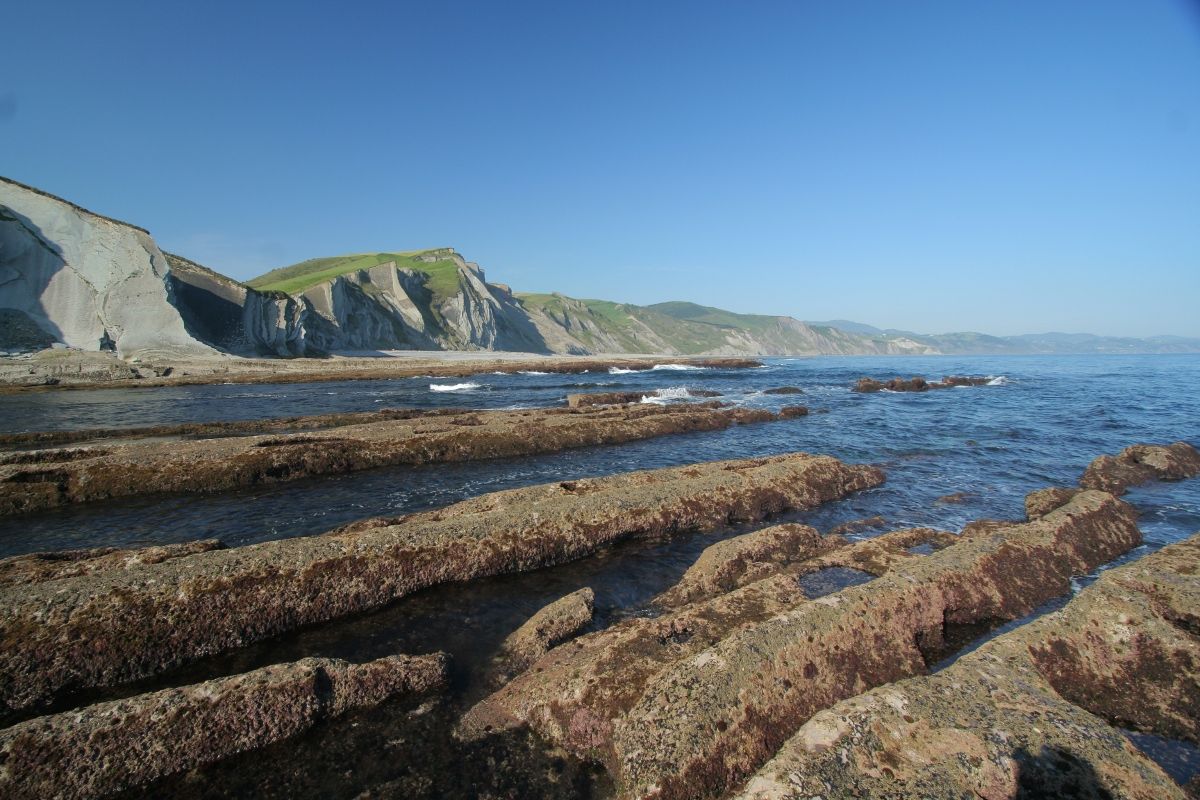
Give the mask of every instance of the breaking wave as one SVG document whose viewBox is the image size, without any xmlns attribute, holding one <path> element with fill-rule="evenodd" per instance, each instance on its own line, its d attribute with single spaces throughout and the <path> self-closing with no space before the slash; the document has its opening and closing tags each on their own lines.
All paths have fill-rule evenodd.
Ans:
<svg viewBox="0 0 1200 800">
<path fill-rule="evenodd" d="M 480 384 L 471 382 L 456 384 L 430 384 L 429 389 L 434 392 L 451 392 L 468 391 L 480 388 Z"/>
</svg>

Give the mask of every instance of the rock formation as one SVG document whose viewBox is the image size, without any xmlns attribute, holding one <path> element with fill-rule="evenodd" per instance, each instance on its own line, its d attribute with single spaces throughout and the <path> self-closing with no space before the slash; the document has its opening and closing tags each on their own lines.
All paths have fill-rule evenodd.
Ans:
<svg viewBox="0 0 1200 800">
<path fill-rule="evenodd" d="M 18 339 L 28 339 L 36 329 L 44 335 L 39 345 L 51 340 L 84 350 L 110 349 L 125 357 L 149 354 L 173 357 L 213 354 L 217 352 L 188 333 L 172 298 L 169 262 L 145 230 L 101 216 L 8 179 L 0 178 L 0 306 L 4 307 L 5 331 Z M 0 341 L 0 348 L 21 347 L 22 341 Z"/>
<path fill-rule="evenodd" d="M 710 528 L 794 509 L 806 509 L 882 483 L 884 475 L 873 467 L 844 464 L 832 458 L 798 453 L 768 458 L 708 463 L 495 492 L 437 510 L 360 522 L 323 535 L 279 540 L 231 549 L 219 549 L 153 563 L 140 563 L 32 584 L 0 587 L 0 673 L 10 678 L 0 684 L 0 707 L 9 712 L 41 705 L 65 690 L 113 685 L 152 675 L 179 664 L 311 624 L 378 607 L 421 588 L 447 582 L 532 569 L 579 558 L 624 538 Z"/>
<path fill-rule="evenodd" d="M 552 409 L 421 414 L 281 435 L 245 436 L 239 435 L 183 441 L 127 441 L 87 447 L 0 453 L 0 515 L 31 512 L 67 504 L 112 499 L 150 493 L 188 493 L 221 491 L 241 487 L 402 464 L 414 465 L 529 455 L 579 447 L 632 441 L 670 434 L 719 430 L 733 425 L 773 421 L 784 418 L 767 410 L 710 408 L 687 404 L 665 406 L 643 405 L 622 408 Z"/>
<path fill-rule="evenodd" d="M 495 659 L 490 682 L 494 685 L 501 685 L 527 668 L 556 646 L 577 634 L 593 620 L 594 592 L 589 588 L 585 587 L 555 601 L 540 610 L 505 639 Z"/>
<path fill-rule="evenodd" d="M 860 378 L 852 391 L 863 393 L 870 393 L 882 391 L 903 392 L 923 392 L 931 390 L 961 387 L 986 385 L 993 379 L 983 376 L 946 376 L 939 382 L 930 382 L 919 375 L 910 379 L 894 378 L 886 381 L 882 381 L 868 377 Z"/>
<path fill-rule="evenodd" d="M 1120 495 L 1125 493 L 1128 488 L 1146 483 L 1153 480 L 1179 480 L 1200 475 L 1200 453 L 1190 444 L 1182 441 L 1166 446 L 1142 444 L 1133 445 L 1123 450 L 1117 456 L 1101 455 L 1091 462 L 1080 480 L 1080 487 L 1098 489 Z"/>
<path fill-rule="evenodd" d="M 746 800 L 852 796 L 954 798 L 969 796 L 992 798 L 1024 796 L 1023 791 L 1047 797 L 1184 798 L 1184 792 L 1112 725 L 1149 732 L 1166 738 L 1200 742 L 1200 683 L 1200 640 L 1195 623 L 1200 601 L 1200 539 L 1198 535 L 1122 567 L 1109 570 L 1061 610 L 993 640 L 936 675 L 914 678 L 875 689 L 817 713 L 751 778 L 736 798 Z"/>
<path fill-rule="evenodd" d="M 359 665 L 320 657 L 260 668 L 251 672 L 89 706 L 77 710 L 41 717 L 0 730 L 0 793 L 7 798 L 98 797 L 150 782 L 155 779 L 294 736 L 321 721 L 354 709 L 371 707 L 399 695 L 419 695 L 446 685 L 447 657 L 442 654 L 424 656 L 389 656 Z"/>
<path fill-rule="evenodd" d="M 524 724 L 583 757 L 601 761 L 618 782 L 620 797 L 690 798 L 717 795 L 760 766 L 791 733 L 816 712 L 868 688 L 920 673 L 942 654 L 954 627 L 1018 618 L 1046 600 L 1069 592 L 1071 575 L 1086 572 L 1135 547 L 1141 540 L 1133 509 L 1107 493 L 1084 492 L 1062 508 L 1034 522 L 1014 525 L 994 534 L 963 539 L 934 531 L 900 532 L 895 542 L 864 542 L 801 562 L 809 575 L 834 566 L 883 573 L 873 581 L 811 601 L 788 571 L 651 619 L 631 619 L 552 650 L 530 670 L 481 703 L 463 721 L 466 736 Z M 924 542 L 942 546 L 929 555 L 914 555 L 908 549 Z"/>
</svg>

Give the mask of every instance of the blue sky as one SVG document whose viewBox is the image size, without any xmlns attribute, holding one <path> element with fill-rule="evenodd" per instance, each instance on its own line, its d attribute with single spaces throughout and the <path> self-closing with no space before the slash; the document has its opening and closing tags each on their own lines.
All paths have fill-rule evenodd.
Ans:
<svg viewBox="0 0 1200 800">
<path fill-rule="evenodd" d="M 924 332 L 976 330 L 1000 334 L 1053 330 L 1200 336 L 1200 10 L 1185 0 L 954 2 L 703 2 L 153 3 L 40 1 L 8 7 L 0 59 L 0 173 L 150 229 L 162 246 L 241 279 L 305 258 L 342 253 L 452 245 L 513 288 L 644 303 L 680 298 L 742 311 L 854 320 Z"/>
</svg>

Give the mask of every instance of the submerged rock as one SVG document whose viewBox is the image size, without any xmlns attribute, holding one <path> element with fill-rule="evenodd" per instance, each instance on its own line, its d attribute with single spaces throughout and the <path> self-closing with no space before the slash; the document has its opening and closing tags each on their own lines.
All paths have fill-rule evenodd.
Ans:
<svg viewBox="0 0 1200 800">
<path fill-rule="evenodd" d="M 650 389 L 646 390 L 619 391 L 596 393 L 574 393 L 566 395 L 567 408 L 584 408 L 593 406 L 616 405 L 635 403 L 639 403 L 647 398 L 664 398 L 663 389 Z M 709 390 L 687 388 L 685 398 L 709 398 L 721 396 L 720 392 Z"/>
<path fill-rule="evenodd" d="M 1107 571 L 1061 610 L 993 640 L 936 675 L 909 679 L 848 699 L 814 716 L 756 773 L 737 797 L 746 800 L 852 796 L 954 798 L 969 796 L 1002 798 L 1022 796 L 1062 797 L 1183 798 L 1184 792 L 1153 763 L 1135 750 L 1122 732 L 1101 721 L 1195 742 L 1200 714 L 1200 641 L 1195 628 L 1179 622 L 1180 615 L 1194 619 L 1200 599 L 1200 535 L 1124 566 Z"/>
<path fill-rule="evenodd" d="M 801 388 L 792 386 L 785 386 L 783 387 L 772 388 L 762 391 L 766 395 L 794 395 L 803 394 L 804 392 Z"/>
<path fill-rule="evenodd" d="M 810 602 L 791 574 L 781 574 L 651 620 L 633 619 L 551 650 L 535 667 L 477 706 L 463 721 L 468 734 L 524 724 L 581 756 L 601 761 L 618 782 L 621 797 L 692 797 L 717 795 L 762 764 L 787 736 L 818 711 L 870 687 L 920 673 L 941 652 L 948 626 L 1018 618 L 1049 598 L 1069 592 L 1071 575 L 1088 572 L 1140 543 L 1133 508 L 1104 493 L 1086 491 L 1061 510 L 1035 522 L 1015 525 L 992 535 L 961 539 L 935 531 L 902 531 L 886 542 L 867 541 L 803 562 L 806 572 L 833 566 L 883 573 L 875 580 Z M 913 555 L 906 549 L 924 541 L 950 544 L 928 556 Z M 880 549 L 875 558 L 849 555 L 870 545 Z"/>
<path fill-rule="evenodd" d="M 1103 455 L 1096 458 L 1089 465 L 1080 480 L 1080 486 L 1091 489 L 1098 489 L 1120 495 L 1125 493 L 1129 488 L 1155 480 L 1179 480 L 1200 475 L 1200 453 L 1189 443 L 1181 441 L 1170 445 L 1135 444 L 1124 449 L 1117 456 Z"/>
<path fill-rule="evenodd" d="M 779 420 L 783 417 L 762 409 L 722 409 L 684 404 L 584 410 L 545 409 L 397 416 L 320 430 L 268 436 L 231 436 L 190 441 L 128 441 L 97 448 L 29 451 L 0 458 L 0 514 L 27 513 L 62 505 L 156 493 L 209 492 L 401 464 L 417 465 L 548 453 L 570 448 L 635 441 L 670 434 L 720 430 L 735 425 Z"/>
<path fill-rule="evenodd" d="M 886 381 L 882 381 L 868 377 L 860 378 L 852 391 L 863 393 L 869 393 L 882 391 L 903 392 L 923 392 L 931 390 L 968 386 L 977 386 L 986 385 L 993 379 L 985 376 L 946 376 L 939 382 L 930 382 L 919 375 L 910 379 L 894 378 Z"/>
<path fill-rule="evenodd" d="M 8 798 L 95 797 L 112 793 L 294 736 L 322 721 L 354 709 L 371 707 L 399 695 L 416 695 L 445 687 L 447 676 L 447 657 L 442 653 L 422 656 L 389 656 L 361 664 L 315 657 L 266 667 L 242 674 L 126 698 L 31 720 L 0 730 L 0 794 Z"/>
<path fill-rule="evenodd" d="M 495 684 L 503 684 L 527 668 L 552 648 L 577 634 L 592 621 L 594 597 L 592 589 L 585 587 L 555 601 L 540 610 L 504 640 L 496 659 L 491 682 Z"/>
<path fill-rule="evenodd" d="M 799 453 L 765 458 L 719 462 L 542 485 L 492 493 L 439 509 L 401 517 L 367 520 L 318 536 L 291 538 L 28 585 L 0 587 L 0 673 L 10 677 L 0 684 L 0 701 L 8 712 L 44 703 L 65 689 L 109 686 L 144 677 L 197 658 L 237 647 L 309 624 L 377 608 L 411 592 L 440 583 L 538 568 L 579 558 L 624 538 L 709 528 L 795 509 L 807 509 L 883 482 L 884 474 L 872 466 L 844 464 L 832 458 Z"/>
</svg>

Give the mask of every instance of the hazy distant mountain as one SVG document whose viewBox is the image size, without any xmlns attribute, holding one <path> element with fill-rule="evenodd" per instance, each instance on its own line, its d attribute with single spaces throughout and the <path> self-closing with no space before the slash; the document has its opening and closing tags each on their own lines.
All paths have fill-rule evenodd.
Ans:
<svg viewBox="0 0 1200 800">
<path fill-rule="evenodd" d="M 1102 336 L 1084 333 L 1075 334 L 1056 332 L 998 337 L 975 332 L 960 332 L 940 334 L 922 334 L 896 329 L 881 329 L 854 321 L 837 320 L 823 323 L 810 322 L 809 325 L 827 325 L 858 334 L 890 339 L 896 338 L 919 343 L 945 354 L 968 355 L 997 354 L 1133 354 L 1160 353 L 1200 353 L 1200 338 L 1160 336 L 1142 338 Z"/>
</svg>

